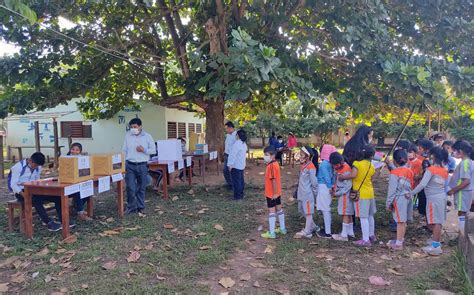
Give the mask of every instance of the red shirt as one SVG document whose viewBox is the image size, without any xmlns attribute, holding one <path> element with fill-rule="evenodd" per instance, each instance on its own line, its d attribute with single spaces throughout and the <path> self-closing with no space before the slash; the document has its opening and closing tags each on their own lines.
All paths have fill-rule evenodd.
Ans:
<svg viewBox="0 0 474 295">
<path fill-rule="evenodd" d="M 265 174 L 265 196 L 270 199 L 274 197 L 272 196 L 278 195 L 276 196 L 281 196 L 281 184 L 280 167 L 277 161 L 273 161 L 268 164 L 267 163 Z M 273 180 L 275 180 L 276 184 L 274 188 L 273 186 Z"/>
</svg>

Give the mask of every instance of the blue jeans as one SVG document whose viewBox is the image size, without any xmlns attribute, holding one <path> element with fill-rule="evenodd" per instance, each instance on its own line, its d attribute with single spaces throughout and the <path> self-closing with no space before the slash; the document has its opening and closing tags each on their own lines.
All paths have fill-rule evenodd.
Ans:
<svg viewBox="0 0 474 295">
<path fill-rule="evenodd" d="M 148 168 L 146 162 L 142 163 L 138 163 L 126 162 L 126 173 L 125 177 L 127 197 L 127 209 L 130 210 L 145 209 L 145 191 L 147 184 Z"/>
<path fill-rule="evenodd" d="M 244 170 L 240 170 L 235 168 L 230 171 L 234 193 L 234 199 L 243 199 L 244 195 L 244 189 L 245 185 L 244 178 Z"/>
<path fill-rule="evenodd" d="M 55 208 L 57 212 L 59 220 L 60 219 L 61 220 L 62 215 L 60 198 L 52 196 L 37 196 L 33 195 L 32 198 L 32 204 L 39 216 L 43 223 L 47 224 L 51 221 L 44 206 L 44 203 L 48 203 L 51 202 L 55 204 Z M 24 203 L 24 198 L 19 194 L 14 194 L 19 202 Z"/>
<path fill-rule="evenodd" d="M 227 165 L 228 161 L 228 157 L 230 157 L 226 154 L 224 154 L 224 167 L 223 172 L 225 180 L 227 184 L 231 189 L 233 185 L 233 183 L 230 171 Z"/>
</svg>

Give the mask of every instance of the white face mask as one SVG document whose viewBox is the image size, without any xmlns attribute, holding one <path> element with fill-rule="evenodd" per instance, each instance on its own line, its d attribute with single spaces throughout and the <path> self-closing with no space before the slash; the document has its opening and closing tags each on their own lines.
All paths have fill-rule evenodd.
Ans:
<svg viewBox="0 0 474 295">
<path fill-rule="evenodd" d="M 272 159 L 271 156 L 268 156 L 264 155 L 263 159 L 264 157 L 264 162 L 267 163 L 271 162 Z"/>
<path fill-rule="evenodd" d="M 279 143 L 283 143 L 283 140 L 278 140 Z"/>
<path fill-rule="evenodd" d="M 131 128 L 131 130 L 130 128 L 131 134 L 136 135 L 138 135 L 140 132 L 141 131 L 137 128 Z"/>
</svg>

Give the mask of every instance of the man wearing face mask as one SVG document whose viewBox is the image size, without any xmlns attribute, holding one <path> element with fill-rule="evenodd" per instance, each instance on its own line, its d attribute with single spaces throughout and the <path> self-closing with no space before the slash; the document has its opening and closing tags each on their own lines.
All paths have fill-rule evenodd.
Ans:
<svg viewBox="0 0 474 295">
<path fill-rule="evenodd" d="M 228 163 L 228 159 L 231 152 L 233 146 L 237 139 L 236 136 L 237 132 L 233 123 L 229 121 L 225 125 L 226 136 L 225 141 L 224 162 L 224 168 L 223 172 L 226 183 L 226 187 L 230 190 L 233 190 L 231 174 L 227 164 Z"/>
<path fill-rule="evenodd" d="M 156 154 L 156 148 L 152 136 L 142 129 L 142 121 L 138 118 L 133 118 L 129 123 L 130 131 L 126 133 L 123 149 L 126 161 L 126 176 L 125 176 L 127 196 L 127 208 L 124 214 L 140 213 L 144 214 L 145 202 L 145 189 L 147 184 L 148 168 L 147 163 L 151 154 Z"/>
</svg>

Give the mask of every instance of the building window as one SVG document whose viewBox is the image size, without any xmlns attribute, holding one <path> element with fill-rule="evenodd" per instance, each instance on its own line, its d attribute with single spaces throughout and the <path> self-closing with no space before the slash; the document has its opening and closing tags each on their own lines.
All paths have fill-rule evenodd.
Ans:
<svg viewBox="0 0 474 295">
<path fill-rule="evenodd" d="M 196 124 L 196 133 L 202 133 L 202 124 Z"/>
<path fill-rule="evenodd" d="M 186 123 L 180 122 L 178 124 L 178 137 L 186 138 Z"/>
<path fill-rule="evenodd" d="M 167 125 L 167 133 L 168 139 L 176 139 L 178 137 L 177 128 L 177 123 L 175 122 L 168 122 Z"/>
<path fill-rule="evenodd" d="M 61 130 L 61 137 L 66 138 L 92 138 L 92 126 L 90 125 L 83 125 L 83 121 L 62 121 L 60 122 Z"/>
<path fill-rule="evenodd" d="M 195 133 L 195 124 L 193 123 L 188 123 L 188 132 L 189 134 L 194 133 Z"/>
</svg>

